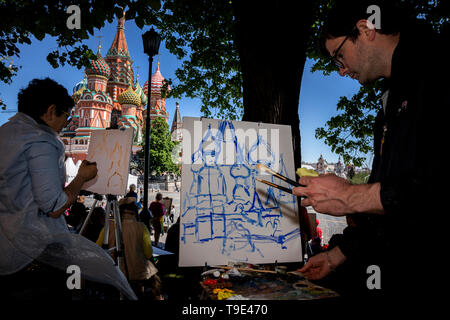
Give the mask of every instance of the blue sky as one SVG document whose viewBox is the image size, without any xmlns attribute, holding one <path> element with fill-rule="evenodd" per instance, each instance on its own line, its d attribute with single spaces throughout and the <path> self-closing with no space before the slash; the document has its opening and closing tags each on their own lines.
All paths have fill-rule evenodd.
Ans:
<svg viewBox="0 0 450 320">
<path fill-rule="evenodd" d="M 335 72 L 328 76 L 323 76 L 320 72 L 310 73 L 313 61 L 308 60 L 305 65 L 302 82 L 299 104 L 300 128 L 302 143 L 302 160 L 308 162 L 316 162 L 321 153 L 328 162 L 337 162 L 338 156 L 331 152 L 331 148 L 315 138 L 315 129 L 323 126 L 330 117 L 337 114 L 336 105 L 341 95 L 350 97 L 359 90 L 359 83 L 347 77 L 342 78 Z M 64 86 L 72 93 L 73 86 L 83 79 L 83 71 L 67 65 L 54 70 L 46 60 L 47 54 L 57 48 L 56 40 L 47 36 L 41 41 L 34 40 L 31 45 L 20 45 L 20 58 L 14 59 L 14 64 L 22 66 L 10 85 L 0 83 L 0 97 L 7 106 L 7 112 L 0 112 L 0 125 L 6 122 L 17 110 L 17 95 L 20 89 L 26 86 L 31 79 L 36 78 L 50 77 Z M 139 85 L 143 86 L 148 77 L 148 57 L 144 54 L 141 35 L 150 28 L 145 26 L 142 31 L 129 19 L 125 24 L 125 33 L 128 46 L 133 63 L 134 70 L 139 72 Z M 181 62 L 167 50 L 162 41 L 158 56 L 154 58 L 152 73 L 156 70 L 156 60 L 160 61 L 160 71 L 165 78 L 173 78 L 177 84 L 174 71 L 181 66 Z M 177 100 L 169 98 L 166 102 L 166 109 L 169 113 L 169 125 L 171 125 L 177 101 L 180 105 L 181 116 L 201 116 L 200 108 L 201 104 L 200 99 L 193 99 L 185 98 Z M 101 52 L 104 57 L 112 43 L 116 32 L 117 20 L 99 30 L 95 30 L 95 36 L 84 42 L 96 53 L 99 40 L 96 36 L 101 36 Z"/>
</svg>

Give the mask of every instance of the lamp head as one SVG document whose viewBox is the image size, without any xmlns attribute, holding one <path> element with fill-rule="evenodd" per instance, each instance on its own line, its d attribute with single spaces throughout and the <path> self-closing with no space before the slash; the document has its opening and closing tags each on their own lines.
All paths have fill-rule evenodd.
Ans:
<svg viewBox="0 0 450 320">
<path fill-rule="evenodd" d="M 152 28 L 148 31 L 142 35 L 144 49 L 144 53 L 151 57 L 157 54 L 158 54 L 161 38 L 157 32 Z"/>
</svg>

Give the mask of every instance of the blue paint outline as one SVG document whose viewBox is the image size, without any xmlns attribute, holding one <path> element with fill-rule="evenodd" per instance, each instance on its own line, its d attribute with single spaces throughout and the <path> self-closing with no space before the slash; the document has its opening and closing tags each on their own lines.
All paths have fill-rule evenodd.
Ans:
<svg viewBox="0 0 450 320">
<path fill-rule="evenodd" d="M 300 238 L 301 234 L 299 227 L 290 230 L 282 230 L 281 226 L 282 212 L 282 204 L 286 208 L 291 205 L 296 214 L 296 200 L 294 196 L 268 186 L 264 187 L 267 194 L 264 204 L 256 190 L 256 181 L 254 177 L 258 175 L 256 164 L 261 163 L 273 168 L 276 158 L 269 144 L 258 134 L 256 142 L 246 151 L 237 138 L 234 126 L 231 121 L 221 120 L 215 130 L 210 123 L 200 143 L 191 156 L 193 164 L 190 168 L 192 183 L 185 195 L 182 209 L 181 232 L 180 240 L 185 244 L 189 242 L 200 244 L 216 241 L 220 241 L 221 245 L 220 251 L 222 255 L 230 257 L 237 252 L 255 253 L 264 258 L 262 245 L 269 243 L 275 244 L 282 250 L 287 250 L 289 242 Z M 218 164 L 219 157 L 223 149 L 223 143 L 233 143 L 236 160 L 234 164 Z M 262 147 L 268 152 L 270 160 L 262 160 L 255 159 L 254 154 Z M 283 154 L 280 154 L 279 165 L 281 174 L 288 176 L 284 161 Z M 231 139 L 225 139 L 227 129 L 231 135 Z M 203 163 L 199 166 L 195 164 L 201 158 Z M 230 181 L 234 181 L 231 186 L 227 185 Z"/>
</svg>

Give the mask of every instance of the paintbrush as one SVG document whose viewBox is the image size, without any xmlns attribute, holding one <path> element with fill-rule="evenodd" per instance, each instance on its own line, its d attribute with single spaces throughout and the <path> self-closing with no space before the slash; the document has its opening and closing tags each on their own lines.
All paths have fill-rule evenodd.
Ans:
<svg viewBox="0 0 450 320">
<path fill-rule="evenodd" d="M 277 185 L 268 181 L 257 178 L 254 178 L 258 181 L 259 181 L 268 185 L 276 188 L 286 192 L 292 194 L 292 190 L 282 186 Z"/>
<path fill-rule="evenodd" d="M 264 165 L 259 163 L 259 164 L 256 165 L 257 169 L 261 171 L 265 171 L 278 178 L 296 187 L 306 187 L 303 185 L 299 184 L 299 183 L 284 176 L 276 172 Z"/>
</svg>

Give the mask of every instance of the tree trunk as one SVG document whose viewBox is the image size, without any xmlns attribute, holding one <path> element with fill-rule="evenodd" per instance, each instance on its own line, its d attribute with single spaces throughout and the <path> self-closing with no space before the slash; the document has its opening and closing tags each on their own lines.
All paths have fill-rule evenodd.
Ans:
<svg viewBox="0 0 450 320">
<path fill-rule="evenodd" d="M 306 56 L 306 47 L 312 19 L 312 9 L 308 1 L 269 1 L 265 0 L 255 1 L 241 1 L 237 0 L 232 2 L 236 21 L 236 41 L 239 51 L 243 81 L 244 121 L 248 121 L 290 125 L 292 129 L 295 167 L 301 167 L 301 152 L 298 107 L 301 82 Z"/>
<path fill-rule="evenodd" d="M 271 1 L 263 0 L 255 1 L 233 0 L 233 7 L 236 23 L 235 40 L 239 51 L 243 82 L 244 121 L 248 121 L 290 125 L 292 130 L 294 161 L 295 168 L 299 168 L 301 164 L 301 140 L 299 127 L 300 123 L 298 110 L 301 82 L 306 56 L 306 48 L 312 21 L 312 7 L 309 1 L 297 1 L 287 0 Z M 299 222 L 302 233 L 302 240 L 303 252 L 306 253 L 306 241 L 312 237 L 307 214 L 302 214 L 299 210 Z"/>
</svg>

